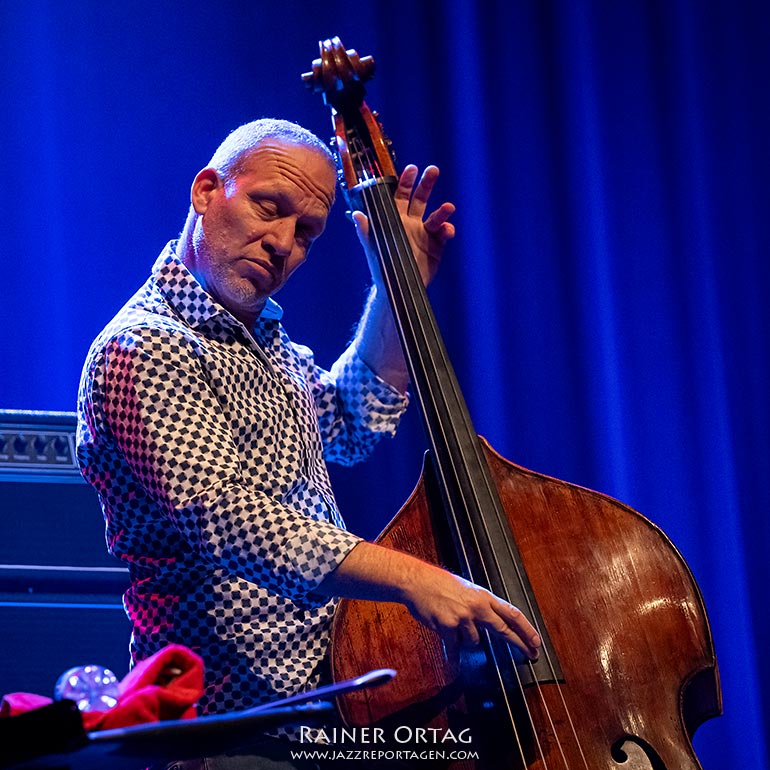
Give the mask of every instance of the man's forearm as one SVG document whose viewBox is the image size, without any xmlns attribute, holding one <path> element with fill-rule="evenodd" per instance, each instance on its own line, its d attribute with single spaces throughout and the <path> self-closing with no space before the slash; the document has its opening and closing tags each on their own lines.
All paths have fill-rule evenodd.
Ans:
<svg viewBox="0 0 770 770">
<path fill-rule="evenodd" d="M 362 541 L 353 548 L 335 570 L 327 575 L 317 591 L 324 595 L 367 600 L 407 603 L 413 586 L 415 573 L 425 570 L 438 569 L 407 554 L 389 549 L 370 542 Z"/>
<path fill-rule="evenodd" d="M 413 616 L 431 630 L 464 643 L 479 644 L 481 630 L 492 631 L 519 647 L 532 658 L 537 657 L 540 639 L 534 628 L 519 610 L 486 590 L 444 570 L 405 553 L 362 541 L 353 548 L 333 572 L 329 573 L 314 592 L 324 595 L 366 600 L 399 602 L 405 605 Z"/>
<path fill-rule="evenodd" d="M 356 335 L 358 353 L 363 361 L 382 379 L 402 392 L 406 392 L 409 381 L 409 377 L 400 342 L 390 306 L 383 290 L 372 286 Z"/>
</svg>

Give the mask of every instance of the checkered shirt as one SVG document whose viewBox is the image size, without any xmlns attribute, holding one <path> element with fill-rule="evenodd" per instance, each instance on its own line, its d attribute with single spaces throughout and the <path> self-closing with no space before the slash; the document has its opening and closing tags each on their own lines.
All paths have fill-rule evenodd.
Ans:
<svg viewBox="0 0 770 770">
<path fill-rule="evenodd" d="M 207 673 L 200 713 L 213 713 L 247 708 L 316 685 L 335 603 L 312 593 L 360 539 L 345 531 L 330 485 L 325 459 L 350 464 L 364 458 L 382 435 L 393 435 L 407 399 L 370 372 L 351 345 L 328 373 L 315 365 L 311 351 L 290 341 L 280 322 L 281 310 L 271 299 L 252 330 L 248 330 L 208 295 L 176 256 L 173 241 L 163 250 L 146 282 L 93 343 L 84 366 L 79 395 L 78 456 L 84 478 L 97 490 L 104 511 L 108 549 L 127 564 L 132 582 L 123 602 L 133 626 L 131 654 L 134 663 L 172 642 L 188 645 L 203 657 Z"/>
</svg>

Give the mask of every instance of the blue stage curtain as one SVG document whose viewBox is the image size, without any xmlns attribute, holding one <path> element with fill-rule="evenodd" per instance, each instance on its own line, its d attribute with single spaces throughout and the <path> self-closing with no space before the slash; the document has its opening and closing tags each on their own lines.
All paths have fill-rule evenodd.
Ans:
<svg viewBox="0 0 770 770">
<path fill-rule="evenodd" d="M 443 169 L 438 195 L 457 202 L 457 233 L 431 294 L 477 427 L 505 457 L 536 470 L 603 491 L 631 504 L 662 527 L 684 554 L 701 586 L 711 618 L 723 680 L 726 716 L 703 725 L 694 742 L 705 770 L 768 769 L 770 626 L 765 596 L 770 580 L 769 272 L 770 5 L 742 0 L 502 0 L 498 2 L 355 0 L 324 3 L 190 0 L 186 3 L 6 0 L 0 4 L 3 183 L 0 187 L 2 270 L 0 408 L 74 410 L 79 370 L 90 340 L 145 277 L 155 254 L 182 228 L 190 181 L 228 130 L 265 113 L 295 119 L 324 136 L 331 131 L 321 99 L 303 90 L 298 75 L 309 68 L 319 38 L 335 35 L 378 61 L 369 101 L 380 110 L 401 162 L 438 163 Z M 339 205 L 326 235 L 292 285 L 280 295 L 289 331 L 328 364 L 355 322 L 367 275 Z M 380 449 L 366 469 L 336 471 L 340 502 L 353 529 L 373 536 L 405 498 L 417 475 L 423 444 L 416 416 L 410 415 L 399 438 Z"/>
</svg>

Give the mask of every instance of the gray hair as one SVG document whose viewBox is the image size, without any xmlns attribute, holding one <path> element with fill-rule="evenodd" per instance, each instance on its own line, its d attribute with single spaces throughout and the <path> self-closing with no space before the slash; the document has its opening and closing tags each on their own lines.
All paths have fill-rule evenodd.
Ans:
<svg viewBox="0 0 770 770">
<path fill-rule="evenodd" d="M 241 172 L 250 153 L 264 140 L 269 138 L 276 139 L 292 144 L 308 147 L 321 153 L 335 169 L 335 163 L 331 152 L 324 142 L 310 131 L 295 123 L 282 119 L 262 118 L 240 126 L 231 132 L 217 149 L 208 164 L 218 172 L 223 179 L 230 180 Z"/>
</svg>

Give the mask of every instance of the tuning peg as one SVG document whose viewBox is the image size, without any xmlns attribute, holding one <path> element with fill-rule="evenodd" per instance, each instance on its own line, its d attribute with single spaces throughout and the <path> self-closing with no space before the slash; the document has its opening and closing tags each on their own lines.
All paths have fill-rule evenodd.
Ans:
<svg viewBox="0 0 770 770">
<path fill-rule="evenodd" d="M 355 49 L 345 49 L 338 36 L 318 43 L 322 58 L 316 59 L 312 62 L 312 71 L 303 73 L 301 77 L 304 84 L 315 92 L 327 91 L 329 81 L 339 79 L 346 82 L 350 77 L 363 83 L 373 78 L 375 66 L 374 58 L 370 56 L 360 57 Z"/>
</svg>

